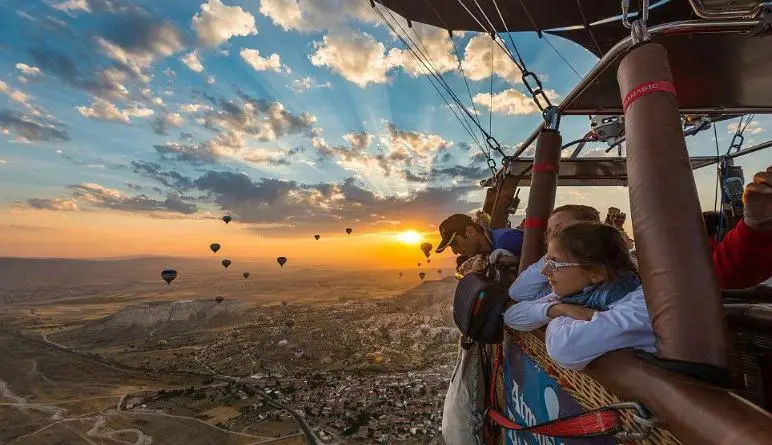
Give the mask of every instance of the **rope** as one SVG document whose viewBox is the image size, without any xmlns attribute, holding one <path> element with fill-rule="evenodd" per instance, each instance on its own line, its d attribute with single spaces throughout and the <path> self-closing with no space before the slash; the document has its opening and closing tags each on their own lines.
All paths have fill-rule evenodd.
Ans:
<svg viewBox="0 0 772 445">
<path fill-rule="evenodd" d="M 474 134 L 468 122 L 460 117 L 448 101 L 439 88 L 432 79 L 433 77 L 436 81 L 438 78 L 425 63 L 416 53 L 414 49 L 408 44 L 402 36 L 378 9 L 377 7 L 373 7 L 373 8 L 383 21 L 408 49 L 415 59 L 419 61 L 424 69 L 432 77 L 428 77 L 429 81 L 443 100 L 467 133 L 483 152 L 482 145 Z M 443 83 L 446 89 L 449 88 L 440 77 L 439 81 Z M 459 101 L 456 97 L 455 101 L 458 106 Z M 461 106 L 468 114 L 468 110 Z M 479 128 L 480 127 L 479 123 L 475 122 Z M 402 29 L 398 22 L 396 23 Z"/>
</svg>

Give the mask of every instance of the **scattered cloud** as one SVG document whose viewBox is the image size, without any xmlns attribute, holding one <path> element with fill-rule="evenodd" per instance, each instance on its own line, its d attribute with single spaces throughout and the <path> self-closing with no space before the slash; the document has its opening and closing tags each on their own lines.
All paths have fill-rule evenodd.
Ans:
<svg viewBox="0 0 772 445">
<path fill-rule="evenodd" d="M 206 81 L 208 85 L 212 85 L 216 83 L 216 79 L 214 75 L 209 75 Z"/>
<path fill-rule="evenodd" d="M 261 0 L 259 12 L 287 31 L 292 30 L 306 32 L 328 30 L 350 21 L 356 21 L 374 23 L 378 23 L 377 16 L 367 2 L 358 0 Z"/>
<path fill-rule="evenodd" d="M 411 37 L 416 44 L 408 40 L 411 46 L 417 46 L 418 53 L 429 60 L 431 70 L 436 73 L 443 73 L 457 69 L 458 62 L 455 56 L 453 43 L 447 31 L 443 29 L 419 23 L 415 23 L 412 28 L 414 33 Z M 396 65 L 402 66 L 407 73 L 415 77 L 428 74 L 422 63 L 407 49 L 396 49 L 389 50 L 389 56 Z"/>
<path fill-rule="evenodd" d="M 84 183 L 67 187 L 73 198 L 79 202 L 83 202 L 95 207 L 128 212 L 166 212 L 186 214 L 194 214 L 197 210 L 197 206 L 186 202 L 176 195 L 170 195 L 164 200 L 155 200 L 144 195 L 128 196 L 119 190 L 110 188 L 94 183 Z"/>
<path fill-rule="evenodd" d="M 314 66 L 326 66 L 346 79 L 362 88 L 371 83 L 384 83 L 388 81 L 387 73 L 401 63 L 402 54 L 398 52 L 388 54 L 384 45 L 369 34 L 347 29 L 333 31 L 324 36 L 322 42 L 314 41 L 314 53 L 309 57 Z"/>
<path fill-rule="evenodd" d="M 511 88 L 492 95 L 488 93 L 479 93 L 474 96 L 473 101 L 477 104 L 491 110 L 495 113 L 500 113 L 508 115 L 524 115 L 538 113 L 540 112 L 532 98 L 517 90 Z M 560 96 L 553 90 L 545 90 L 545 93 L 550 100 L 556 100 Z"/>
<path fill-rule="evenodd" d="M 429 155 L 434 152 L 447 149 L 451 143 L 436 134 L 431 134 L 413 131 L 408 131 L 400 130 L 394 123 L 387 123 L 387 131 L 381 138 L 381 143 L 387 147 L 392 153 L 407 152 L 419 155 Z"/>
<path fill-rule="evenodd" d="M 744 123 L 742 127 L 745 127 L 744 132 L 748 134 L 758 134 L 766 130 L 760 125 L 758 120 L 753 120 L 746 127 Z M 733 134 L 738 130 L 739 124 L 738 122 L 733 122 L 728 124 L 728 133 Z"/>
<path fill-rule="evenodd" d="M 74 60 L 67 54 L 52 48 L 48 47 L 33 49 L 30 53 L 36 65 L 48 74 L 52 75 L 68 86 L 86 91 L 95 96 L 107 99 L 125 99 L 130 94 L 124 84 L 128 80 L 129 76 L 126 72 L 115 67 L 111 67 L 103 70 L 80 70 Z"/>
<path fill-rule="evenodd" d="M 314 78 L 309 76 L 299 79 L 293 81 L 288 87 L 297 93 L 309 90 L 315 88 L 331 88 L 332 84 L 329 82 L 322 84 L 318 84 Z"/>
<path fill-rule="evenodd" d="M 31 208 L 36 209 L 60 211 L 73 211 L 78 209 L 76 200 L 48 199 L 31 198 L 26 200 L 26 204 Z"/>
<path fill-rule="evenodd" d="M 238 6 L 226 6 L 219 0 L 210 0 L 206 3 L 201 4 L 200 11 L 192 19 L 192 28 L 196 32 L 199 42 L 206 46 L 215 47 L 235 36 L 245 36 L 257 34 L 254 16 Z"/>
<path fill-rule="evenodd" d="M 352 150 L 356 151 L 361 152 L 365 150 L 369 147 L 373 136 L 364 131 L 361 132 L 349 133 L 343 136 L 343 139 L 351 144 Z"/>
<path fill-rule="evenodd" d="M 281 64 L 279 55 L 275 53 L 266 58 L 261 57 L 258 50 L 246 48 L 242 48 L 239 54 L 244 61 L 256 71 L 271 71 L 288 74 L 291 73 L 291 69 L 287 66 Z"/>
<path fill-rule="evenodd" d="M 130 15 L 117 17 L 109 24 L 104 37 L 100 36 L 95 39 L 97 45 L 105 55 L 116 62 L 120 70 L 129 74 L 132 79 L 145 83 L 150 82 L 150 76 L 144 73 L 156 59 L 170 56 L 184 49 L 182 35 L 179 31 L 171 22 L 158 20 L 145 14 L 135 13 Z"/>
<path fill-rule="evenodd" d="M 131 165 L 133 172 L 141 176 L 152 179 L 166 187 L 174 190 L 180 192 L 187 190 L 193 187 L 192 181 L 187 177 L 175 171 L 164 170 L 159 164 L 150 162 L 140 161 L 132 161 Z"/>
<path fill-rule="evenodd" d="M 464 58 L 462 62 L 462 66 L 467 77 L 471 80 L 478 81 L 488 78 L 492 73 L 512 83 L 522 83 L 522 74 L 506 53 L 486 34 L 477 34 L 470 39 L 464 51 Z"/>
<path fill-rule="evenodd" d="M 22 63 L 17 63 L 15 66 L 17 70 L 18 70 L 23 74 L 29 77 L 33 77 L 42 75 L 42 71 L 39 68 Z"/>
<path fill-rule="evenodd" d="M 195 72 L 203 72 L 204 68 L 200 60 L 198 50 L 195 50 L 179 59 L 190 69 Z"/>
<path fill-rule="evenodd" d="M 179 113 L 167 113 L 162 116 L 158 116 L 150 121 L 150 125 L 154 132 L 158 135 L 168 135 L 168 129 L 173 127 L 174 128 L 179 128 L 184 124 L 184 120 Z"/>
<path fill-rule="evenodd" d="M 63 128 L 61 124 L 37 120 L 33 118 L 9 109 L 2 109 L 0 112 L 0 129 L 7 134 L 15 134 L 20 138 L 17 142 L 48 141 L 59 141 L 66 142 L 70 140 L 68 132 Z"/>
<path fill-rule="evenodd" d="M 131 106 L 125 109 L 121 110 L 114 104 L 106 100 L 97 98 L 89 107 L 83 106 L 77 106 L 76 109 L 82 116 L 92 119 L 107 121 L 116 121 L 125 124 L 129 124 L 131 117 L 147 118 L 153 115 L 153 110 L 146 108 L 135 106 Z"/>
</svg>

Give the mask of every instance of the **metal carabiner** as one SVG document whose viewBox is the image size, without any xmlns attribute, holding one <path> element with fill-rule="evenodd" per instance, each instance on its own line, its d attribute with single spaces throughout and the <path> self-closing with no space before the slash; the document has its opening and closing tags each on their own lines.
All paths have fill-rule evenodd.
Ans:
<svg viewBox="0 0 772 445">
<path fill-rule="evenodd" d="M 660 420 L 652 416 L 651 412 L 642 404 L 638 402 L 623 402 L 610 405 L 607 407 L 619 410 L 633 410 L 636 412 L 632 416 L 634 421 L 639 425 L 641 431 L 621 431 L 614 436 L 623 442 L 645 440 L 651 433 L 651 429 L 656 427 L 661 424 Z"/>
</svg>

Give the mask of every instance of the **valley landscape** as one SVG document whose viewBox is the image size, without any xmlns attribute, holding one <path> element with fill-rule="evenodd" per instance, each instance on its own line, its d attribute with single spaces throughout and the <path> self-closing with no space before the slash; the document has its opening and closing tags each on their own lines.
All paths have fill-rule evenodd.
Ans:
<svg viewBox="0 0 772 445">
<path fill-rule="evenodd" d="M 0 259 L 0 423 L 0 443 L 39 444 L 167 444 L 438 443 L 442 404 L 456 356 L 458 334 L 452 320 L 452 296 L 456 280 L 429 269 L 425 282 L 418 279 L 418 270 L 331 270 L 318 268 L 284 269 L 259 263 L 237 262 L 228 270 L 207 259 L 148 258 L 113 260 Z M 181 274 L 167 287 L 158 272 L 171 263 Z M 242 270 L 252 273 L 244 280 Z"/>
</svg>

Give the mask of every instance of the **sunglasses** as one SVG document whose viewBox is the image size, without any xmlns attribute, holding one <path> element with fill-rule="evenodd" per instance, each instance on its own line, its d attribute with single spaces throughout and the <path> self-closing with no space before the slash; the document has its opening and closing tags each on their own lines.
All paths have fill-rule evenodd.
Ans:
<svg viewBox="0 0 772 445">
<path fill-rule="evenodd" d="M 577 267 L 582 267 L 583 265 L 579 263 L 571 262 L 559 262 L 552 259 L 545 259 L 545 265 L 544 270 L 549 271 L 556 272 L 564 268 Z"/>
</svg>

